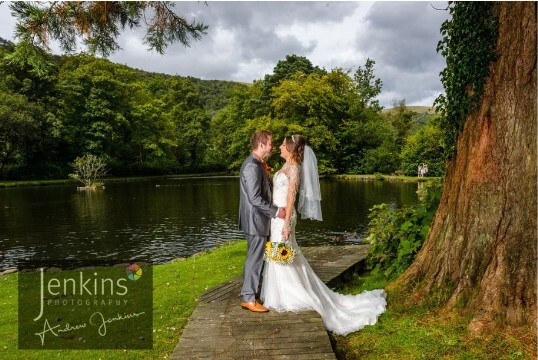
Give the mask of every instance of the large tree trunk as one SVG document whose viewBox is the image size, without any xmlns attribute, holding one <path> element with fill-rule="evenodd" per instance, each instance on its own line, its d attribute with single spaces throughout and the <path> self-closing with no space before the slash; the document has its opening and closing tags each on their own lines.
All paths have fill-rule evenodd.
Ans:
<svg viewBox="0 0 538 360">
<path fill-rule="evenodd" d="M 499 36 L 497 42 L 498 59 L 493 63 L 478 110 L 469 116 L 457 142 L 457 155 L 449 161 L 441 201 L 428 236 L 415 261 L 395 285 L 418 286 L 419 291 L 427 292 L 438 287 L 448 288 L 452 292 L 444 306 L 449 309 L 463 305 L 462 310 L 474 316 L 468 328 L 477 331 L 509 326 L 530 326 L 536 331 L 537 189 L 537 112 L 536 69 L 537 51 L 536 2 L 495 3 L 499 21 Z"/>
</svg>

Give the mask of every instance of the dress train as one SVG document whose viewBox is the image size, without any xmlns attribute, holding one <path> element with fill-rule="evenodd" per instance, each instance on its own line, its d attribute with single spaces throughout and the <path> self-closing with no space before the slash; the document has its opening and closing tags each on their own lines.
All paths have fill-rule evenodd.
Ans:
<svg viewBox="0 0 538 360">
<path fill-rule="evenodd" d="M 326 329 L 342 335 L 361 329 L 365 326 L 375 324 L 379 316 L 386 310 L 386 292 L 382 289 L 363 292 L 357 295 L 346 295 L 337 293 L 328 288 L 314 272 L 300 251 L 295 239 L 296 212 L 293 208 L 290 227 L 291 234 L 287 242 L 298 252 L 292 264 L 284 265 L 273 262 L 267 262 L 264 267 L 263 283 L 260 296 L 264 306 L 276 311 L 291 311 L 296 312 L 308 310 L 315 310 L 321 315 Z M 273 202 L 278 206 L 285 206 L 286 197 L 288 193 L 290 181 L 290 174 L 282 171 L 275 174 L 274 181 Z M 285 225 L 285 220 L 277 218 L 272 220 L 270 242 L 282 242 L 282 230 Z M 291 178 L 293 183 L 293 171 Z"/>
</svg>

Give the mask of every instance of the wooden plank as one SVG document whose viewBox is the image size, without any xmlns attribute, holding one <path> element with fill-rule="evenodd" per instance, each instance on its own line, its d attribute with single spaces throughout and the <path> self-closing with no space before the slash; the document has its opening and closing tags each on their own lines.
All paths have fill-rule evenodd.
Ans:
<svg viewBox="0 0 538 360">
<path fill-rule="evenodd" d="M 313 311 L 298 312 L 285 312 L 253 313 L 240 308 L 240 290 L 242 277 L 240 276 L 206 291 L 201 297 L 171 357 L 173 359 L 335 359 L 327 332 L 319 315 Z M 306 248 L 300 249 L 318 276 L 326 283 L 333 281 L 338 278 L 349 269 L 353 268 L 365 257 L 367 246 L 339 246 Z"/>
</svg>

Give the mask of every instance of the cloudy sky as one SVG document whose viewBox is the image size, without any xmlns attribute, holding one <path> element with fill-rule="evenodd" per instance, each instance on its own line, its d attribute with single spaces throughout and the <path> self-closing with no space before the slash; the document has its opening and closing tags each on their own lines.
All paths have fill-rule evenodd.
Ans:
<svg viewBox="0 0 538 360">
<path fill-rule="evenodd" d="M 287 55 L 294 54 L 307 57 L 313 64 L 330 70 L 336 67 L 355 69 L 365 64 L 367 57 L 376 61 L 375 73 L 383 82 L 383 89 L 379 99 L 384 107 L 391 107 L 392 101 L 406 98 L 407 105 L 418 105 L 431 106 L 437 95 L 443 91 L 438 75 L 444 66 L 444 60 L 435 50 L 440 37 L 439 27 L 448 16 L 448 12 L 434 9 L 446 7 L 447 2 L 282 2 L 210 2 L 178 2 L 175 7 L 177 12 L 191 19 L 195 19 L 209 25 L 208 34 L 200 41 L 192 43 L 190 48 L 176 44 L 168 48 L 165 55 L 149 52 L 143 42 L 144 30 L 129 31 L 123 34 L 118 41 L 123 50 L 112 55 L 109 60 L 149 71 L 208 79 L 227 80 L 247 82 L 263 78 L 265 74 L 271 73 L 276 63 Z M 0 5 L 0 37 L 14 41 L 14 31 L 15 19 L 11 16 L 7 2 Z"/>
</svg>

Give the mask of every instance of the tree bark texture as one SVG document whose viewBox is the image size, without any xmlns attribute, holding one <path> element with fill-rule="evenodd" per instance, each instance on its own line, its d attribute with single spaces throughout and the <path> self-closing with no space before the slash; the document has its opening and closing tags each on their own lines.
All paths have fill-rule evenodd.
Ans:
<svg viewBox="0 0 538 360">
<path fill-rule="evenodd" d="M 498 59 L 492 64 L 478 110 L 468 116 L 464 128 L 457 141 L 457 154 L 448 162 L 442 197 L 427 238 L 414 263 L 398 280 L 396 285 L 417 286 L 420 291 L 426 292 L 439 287 L 451 290 L 445 305 L 447 309 L 462 308 L 465 313 L 473 315 L 468 329 L 478 331 L 509 326 L 530 326 L 536 331 L 537 189 L 537 91 L 536 87 L 537 35 L 537 2 L 504 2 L 495 4 L 499 22 L 499 36 L 497 42 Z"/>
</svg>

